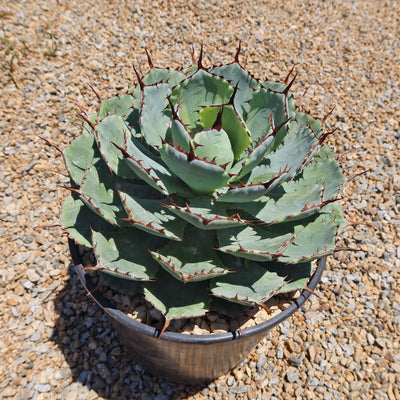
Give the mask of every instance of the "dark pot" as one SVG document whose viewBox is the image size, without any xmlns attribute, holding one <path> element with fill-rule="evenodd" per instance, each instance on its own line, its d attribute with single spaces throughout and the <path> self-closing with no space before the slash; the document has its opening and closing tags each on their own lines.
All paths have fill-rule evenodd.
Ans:
<svg viewBox="0 0 400 400">
<path fill-rule="evenodd" d="M 73 241 L 69 239 L 69 246 L 75 268 L 85 288 L 94 300 L 105 312 L 121 339 L 126 350 L 131 354 L 132 358 L 144 367 L 148 372 L 174 382 L 191 384 L 208 382 L 229 371 L 242 361 L 251 351 L 254 346 L 261 341 L 268 331 L 286 319 L 300 308 L 309 297 L 311 293 L 305 290 L 301 293 L 300 297 L 282 312 L 262 324 L 231 333 L 206 335 L 187 335 L 165 331 L 160 339 L 158 336 L 160 331 L 147 325 L 141 323 L 127 316 L 122 312 L 112 307 L 106 299 L 95 291 L 95 286 L 83 270 L 77 247 Z M 308 285 L 310 289 L 314 290 L 321 278 L 326 262 L 326 256 L 319 261 L 318 266 Z"/>
</svg>

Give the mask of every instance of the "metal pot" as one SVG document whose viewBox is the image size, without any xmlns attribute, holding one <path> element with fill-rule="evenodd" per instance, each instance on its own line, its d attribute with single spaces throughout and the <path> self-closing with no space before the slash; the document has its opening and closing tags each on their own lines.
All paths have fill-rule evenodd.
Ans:
<svg viewBox="0 0 400 400">
<path fill-rule="evenodd" d="M 198 335 L 187 335 L 165 331 L 160 339 L 157 329 L 141 323 L 129 317 L 122 312 L 112 307 L 107 300 L 96 291 L 93 283 L 82 268 L 78 248 L 73 241 L 69 239 L 69 246 L 74 265 L 80 279 L 85 288 L 94 300 L 106 313 L 114 328 L 118 333 L 127 352 L 131 354 L 132 358 L 144 367 L 148 372 L 174 382 L 191 384 L 208 382 L 229 371 L 242 361 L 250 352 L 255 345 L 260 342 L 269 330 L 283 321 L 299 309 L 309 297 L 311 293 L 305 290 L 301 293 L 300 297 L 282 312 L 261 324 L 239 331 L 222 334 Z M 314 290 L 321 278 L 326 262 L 326 256 L 319 261 L 318 266 L 308 285 L 310 289 Z"/>
</svg>

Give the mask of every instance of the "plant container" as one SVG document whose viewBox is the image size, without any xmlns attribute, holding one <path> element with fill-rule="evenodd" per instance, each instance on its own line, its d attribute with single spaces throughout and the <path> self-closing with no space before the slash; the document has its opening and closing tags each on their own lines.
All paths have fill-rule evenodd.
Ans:
<svg viewBox="0 0 400 400">
<path fill-rule="evenodd" d="M 193 384 L 209 382 L 232 369 L 237 365 L 251 352 L 252 348 L 264 338 L 268 331 L 289 317 L 299 309 L 311 295 L 311 291 L 303 290 L 300 296 L 288 307 L 277 315 L 262 323 L 255 326 L 223 334 L 197 335 L 189 335 L 165 331 L 159 338 L 159 330 L 137 321 L 112 306 L 101 294 L 97 292 L 95 286 L 83 269 L 77 246 L 73 240 L 69 239 L 69 246 L 74 265 L 78 275 L 87 292 L 106 314 L 114 328 L 117 332 L 126 350 L 134 360 L 144 367 L 150 373 L 176 383 Z M 311 290 L 315 289 L 321 278 L 326 262 L 326 256 L 319 260 L 316 270 L 310 280 L 308 286 Z"/>
</svg>

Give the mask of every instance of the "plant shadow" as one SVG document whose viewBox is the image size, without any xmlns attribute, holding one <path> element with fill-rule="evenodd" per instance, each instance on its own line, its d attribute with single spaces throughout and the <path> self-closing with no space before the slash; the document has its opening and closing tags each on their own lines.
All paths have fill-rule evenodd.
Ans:
<svg viewBox="0 0 400 400">
<path fill-rule="evenodd" d="M 54 301 L 57 318 L 51 339 L 61 350 L 70 368 L 73 381 L 81 383 L 88 392 L 93 391 L 102 398 L 107 399 L 178 400 L 184 399 L 203 390 L 208 385 L 185 385 L 172 383 L 154 376 L 129 358 L 112 326 L 100 308 L 88 297 L 71 263 L 69 267 L 69 278 L 66 282 L 65 287 L 59 293 Z"/>
</svg>

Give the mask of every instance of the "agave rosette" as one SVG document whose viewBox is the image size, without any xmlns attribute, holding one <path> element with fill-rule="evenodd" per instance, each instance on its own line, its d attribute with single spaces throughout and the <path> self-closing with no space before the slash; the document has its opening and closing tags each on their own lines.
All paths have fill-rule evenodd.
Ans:
<svg viewBox="0 0 400 400">
<path fill-rule="evenodd" d="M 97 113 L 83 116 L 85 123 L 81 135 L 63 152 L 72 185 L 63 206 L 61 223 L 77 243 L 93 248 L 97 261 L 96 268 L 106 273 L 138 284 L 146 299 L 162 312 L 167 319 L 200 316 L 211 310 L 232 314 L 247 306 L 261 305 L 275 294 L 305 288 L 313 269 L 313 260 L 335 252 L 335 239 L 344 224 L 341 208 L 336 200 L 344 182 L 344 176 L 334 153 L 325 143 L 321 123 L 296 108 L 288 84 L 257 80 L 238 63 L 238 53 L 234 62 L 216 67 L 204 68 L 201 57 L 185 70 L 159 69 L 150 64 L 150 69 L 127 94 L 102 100 Z"/>
</svg>

